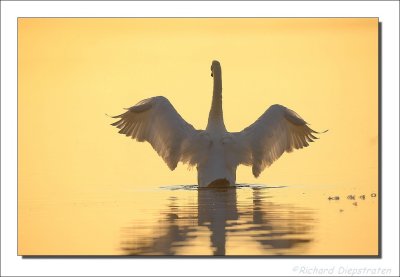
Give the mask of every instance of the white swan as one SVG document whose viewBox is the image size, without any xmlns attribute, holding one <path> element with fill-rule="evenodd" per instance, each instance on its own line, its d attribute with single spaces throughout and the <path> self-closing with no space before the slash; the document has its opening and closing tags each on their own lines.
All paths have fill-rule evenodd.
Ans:
<svg viewBox="0 0 400 277">
<path fill-rule="evenodd" d="M 256 178 L 265 168 L 269 166 L 285 152 L 290 152 L 294 149 L 306 147 L 316 138 L 312 133 L 318 133 L 307 126 L 306 122 L 292 110 L 280 105 L 273 105 L 268 109 L 252 124 L 240 132 L 228 132 L 224 125 L 222 105 L 222 86 L 221 67 L 219 61 L 212 61 L 211 72 L 214 82 L 212 103 L 206 130 L 197 130 L 183 119 L 166 98 L 162 96 L 158 96 L 143 100 L 130 108 L 125 113 L 112 117 L 120 119 L 112 125 L 120 129 L 119 133 L 124 134 L 141 142 L 148 141 L 166 163 L 170 169 L 174 171 L 179 161 L 197 167 L 198 173 L 198 183 L 200 187 L 232 185 L 236 184 L 236 170 L 239 164 L 251 166 L 253 174 Z"/>
</svg>

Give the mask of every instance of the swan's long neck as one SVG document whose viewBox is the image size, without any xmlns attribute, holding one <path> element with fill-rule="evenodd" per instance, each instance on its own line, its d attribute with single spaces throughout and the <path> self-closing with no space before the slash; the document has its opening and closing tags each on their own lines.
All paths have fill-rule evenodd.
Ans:
<svg viewBox="0 0 400 277">
<path fill-rule="evenodd" d="M 211 108 L 208 121 L 207 130 L 214 129 L 216 129 L 226 131 L 225 125 L 224 125 L 222 105 L 222 81 L 221 70 L 220 66 L 216 66 L 213 70 L 213 95 Z"/>
</svg>

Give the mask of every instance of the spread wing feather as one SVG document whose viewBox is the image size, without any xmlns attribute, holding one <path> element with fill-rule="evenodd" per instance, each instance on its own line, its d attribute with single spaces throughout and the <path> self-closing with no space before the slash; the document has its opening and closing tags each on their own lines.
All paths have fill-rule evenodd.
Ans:
<svg viewBox="0 0 400 277">
<path fill-rule="evenodd" d="M 155 151 L 161 156 L 171 170 L 175 169 L 179 161 L 186 163 L 192 166 L 198 163 L 201 158 L 201 148 L 206 142 L 201 130 L 197 130 L 183 119 L 171 104 L 168 99 L 162 96 L 158 96 L 143 100 L 131 107 L 124 113 L 113 117 L 120 120 L 110 124 L 120 129 L 119 133 L 123 134 L 139 141 L 146 141 L 150 143 Z"/>
<path fill-rule="evenodd" d="M 268 167 L 285 152 L 291 152 L 295 149 L 300 149 L 307 146 L 318 137 L 314 136 L 317 132 L 310 128 L 304 120 L 293 111 L 281 105 L 273 105 L 268 109 L 252 124 L 240 132 L 232 133 L 234 139 L 238 146 L 236 150 L 238 154 L 238 163 L 246 165 L 251 165 L 253 174 L 256 178 L 267 167 Z"/>
</svg>

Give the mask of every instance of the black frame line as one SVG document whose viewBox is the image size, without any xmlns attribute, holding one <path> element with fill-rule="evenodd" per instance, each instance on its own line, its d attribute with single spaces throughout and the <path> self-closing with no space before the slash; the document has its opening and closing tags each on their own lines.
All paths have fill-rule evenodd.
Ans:
<svg viewBox="0 0 400 277">
<path fill-rule="evenodd" d="M 101 17 L 103 16 L 97 17 L 31 17 L 19 17 L 16 19 L 44 19 L 42 18 L 51 19 L 64 19 L 68 18 L 81 19 L 95 19 L 93 18 L 100 19 L 235 19 L 239 18 L 250 19 L 256 18 L 263 19 L 269 18 L 267 19 L 346 19 L 353 18 L 378 19 L 379 22 L 379 17 L 261 17 L 263 16 L 257 17 L 228 17 L 230 16 L 224 17 L 223 16 L 217 17 L 174 17 L 176 16 L 170 17 L 163 17 L 159 16 L 155 17 Z M 50 1 L 52 0 L 47 0 Z M 80 0 L 75 0 L 78 1 Z M 345 1 L 347 0 L 342 0 Z"/>
<path fill-rule="evenodd" d="M 350 0 L 326 0 L 320 1 L 322 0 L 251 0 L 249 1 L 256 2 L 303 2 L 307 1 L 312 2 L 346 2 Z M 119 0 L 117 1 L 138 2 L 215 2 L 215 0 Z M 358 2 L 398 2 L 398 0 L 353 0 L 351 1 Z M 33 2 L 36 1 L 53 1 L 54 3 L 54 0 L 1 0 L 4 1 L 14 2 L 23 1 Z M 218 2 L 246 2 L 246 0 L 218 0 Z M 57 2 L 78 2 L 83 0 L 57 0 Z M 113 0 L 92 0 L 95 2 L 113 2 Z"/>
</svg>

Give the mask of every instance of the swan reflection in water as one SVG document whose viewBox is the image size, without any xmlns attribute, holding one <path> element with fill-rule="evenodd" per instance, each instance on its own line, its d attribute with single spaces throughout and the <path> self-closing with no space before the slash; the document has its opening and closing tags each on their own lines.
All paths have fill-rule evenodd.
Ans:
<svg viewBox="0 0 400 277">
<path fill-rule="evenodd" d="M 138 224 L 124 228 L 124 236 L 121 247 L 125 255 L 227 255 L 233 252 L 233 255 L 298 255 L 307 254 L 307 247 L 312 241 L 312 229 L 315 223 L 312 210 L 301 208 L 292 205 L 272 203 L 268 188 L 251 187 L 251 198 L 238 203 L 236 195 L 244 189 L 231 188 L 198 188 L 197 193 L 197 203 L 188 203 L 175 197 L 170 197 L 168 206 L 162 213 L 162 218 L 149 235 L 145 236 L 138 235 L 136 231 L 140 228 L 147 228 Z M 199 251 L 185 251 L 191 247 L 195 247 Z M 208 248 L 204 244 L 204 237 L 210 244 Z M 257 252 L 252 251 L 256 245 Z"/>
</svg>

